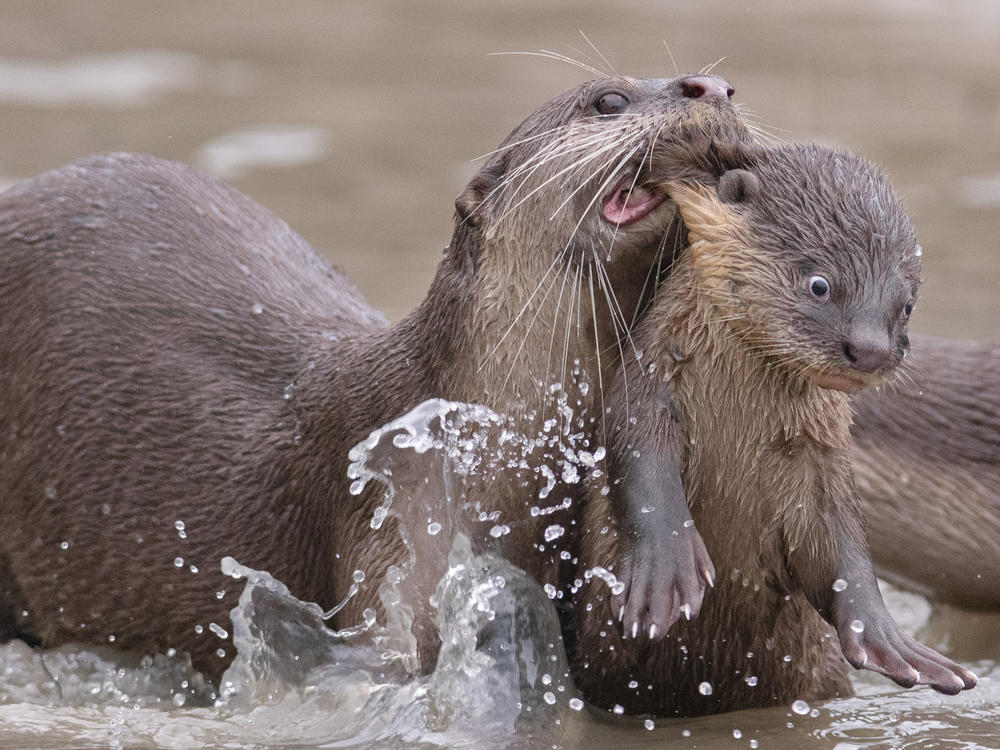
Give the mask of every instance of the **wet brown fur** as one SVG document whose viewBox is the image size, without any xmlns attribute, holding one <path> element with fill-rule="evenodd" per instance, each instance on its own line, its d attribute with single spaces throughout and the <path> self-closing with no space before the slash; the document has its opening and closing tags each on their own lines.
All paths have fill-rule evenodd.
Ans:
<svg viewBox="0 0 1000 750">
<path fill-rule="evenodd" d="M 433 396 L 479 402 L 506 413 L 543 415 L 547 385 L 560 380 L 592 432 L 600 431 L 600 388 L 626 335 L 613 306 L 631 315 L 651 292 L 649 278 L 673 247 L 673 212 L 668 203 L 634 227 L 615 228 L 598 218 L 595 205 L 609 181 L 657 161 L 660 141 L 725 130 L 738 135 L 744 126 L 731 103 L 687 100 L 674 80 L 610 79 L 583 84 L 544 105 L 511 134 L 459 197 L 454 234 L 424 302 L 400 322 L 389 326 L 337 270 L 330 267 L 281 221 L 237 191 L 179 165 L 140 155 L 91 157 L 20 184 L 0 197 L 0 523 L 0 638 L 20 637 L 48 646 L 68 641 L 113 642 L 125 648 L 187 650 L 197 668 L 216 678 L 233 656 L 231 644 L 210 632 L 210 622 L 226 627 L 241 585 L 218 572 L 224 554 L 278 577 L 297 597 L 331 607 L 348 592 L 356 569 L 367 572 L 366 584 L 332 624 L 357 624 L 367 606 L 379 608 L 377 591 L 387 567 L 407 559 L 393 519 L 373 533 L 369 521 L 381 497 L 374 486 L 358 498 L 348 494 L 347 451 L 370 431 Z M 440 570 L 407 578 L 423 667 L 433 664 L 438 641 L 427 602 Z M 543 581 L 554 579 L 554 559 L 533 552 L 540 530 L 527 526 L 500 543 L 500 551 Z M 592 110 L 594 95 L 610 88 L 628 93 L 635 107 L 618 117 L 599 117 Z M 484 488 L 513 516 L 537 490 L 528 483 Z M 583 161 L 603 146 L 600 159 Z"/>
</svg>

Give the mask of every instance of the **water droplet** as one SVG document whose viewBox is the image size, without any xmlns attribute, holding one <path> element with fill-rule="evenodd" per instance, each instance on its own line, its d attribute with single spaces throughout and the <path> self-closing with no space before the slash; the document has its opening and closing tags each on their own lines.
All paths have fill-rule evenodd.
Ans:
<svg viewBox="0 0 1000 750">
<path fill-rule="evenodd" d="M 644 726 L 647 730 L 651 731 L 655 729 L 655 724 L 653 720 L 647 718 L 644 722 Z"/>
<path fill-rule="evenodd" d="M 194 630 L 196 634 L 201 634 L 205 631 L 202 625 L 199 624 L 194 626 Z"/>
<path fill-rule="evenodd" d="M 795 700 L 791 705 L 791 709 L 795 714 L 803 716 L 809 713 L 810 709 L 809 705 L 806 701 L 802 700 Z"/>
<path fill-rule="evenodd" d="M 556 697 L 551 691 L 547 691 L 543 694 L 543 698 L 546 703 L 553 706 L 556 702 Z"/>
<path fill-rule="evenodd" d="M 506 525 L 502 524 L 498 524 L 490 529 L 490 535 L 495 538 L 498 538 L 507 534 L 510 532 L 510 527 Z"/>
<path fill-rule="evenodd" d="M 735 739 L 739 739 L 742 738 L 742 734 L 741 730 L 737 729 L 733 729 L 732 731 L 732 735 Z"/>
<path fill-rule="evenodd" d="M 632 680 L 628 683 L 628 687 L 631 689 L 637 689 L 638 687 L 638 683 L 636 680 Z"/>
<path fill-rule="evenodd" d="M 221 639 L 226 640 L 229 635 L 227 631 L 219 625 L 213 622 L 208 626 L 211 631 Z"/>
<path fill-rule="evenodd" d="M 110 643 L 114 643 L 116 639 L 116 637 L 113 633 L 108 636 L 108 642 Z"/>
<path fill-rule="evenodd" d="M 355 570 L 352 576 L 352 580 L 356 583 L 360 583 L 364 581 L 366 577 L 364 571 L 360 570 Z"/>
<path fill-rule="evenodd" d="M 612 712 L 617 715 L 623 715 L 625 710 L 624 707 L 619 704 L 617 704 L 612 708 Z"/>
<path fill-rule="evenodd" d="M 689 738 L 692 734 L 690 730 L 688 729 L 684 729 L 681 733 L 682 737 Z"/>
<path fill-rule="evenodd" d="M 549 598 L 554 600 L 557 596 L 557 590 L 555 586 L 550 583 L 546 583 L 543 587 L 546 594 Z"/>
<path fill-rule="evenodd" d="M 186 699 L 185 695 L 179 692 L 173 694 L 172 699 L 173 704 L 177 707 L 182 707 L 185 705 Z"/>
<path fill-rule="evenodd" d="M 783 662 L 788 663 L 792 662 L 792 656 L 787 654 L 783 656 Z"/>
<path fill-rule="evenodd" d="M 436 535 L 442 530 L 442 525 L 438 522 L 432 522 L 428 524 L 427 531 L 429 535 Z"/>
<path fill-rule="evenodd" d="M 263 305 L 259 303 L 255 303 L 251 309 L 254 315 L 259 315 L 263 313 L 264 309 Z"/>
<path fill-rule="evenodd" d="M 856 633 L 862 633 L 865 629 L 865 625 L 862 621 L 858 620 L 853 620 L 850 624 L 851 630 Z"/>
<path fill-rule="evenodd" d="M 847 583 L 844 579 L 838 578 L 833 582 L 832 588 L 835 592 L 839 592 L 844 591 L 847 587 Z"/>
<path fill-rule="evenodd" d="M 694 521 L 690 519 L 689 519 L 683 522 L 684 529 L 685 528 L 690 528 L 694 526 Z"/>
<path fill-rule="evenodd" d="M 57 490 L 54 482 L 49 482 L 43 487 L 44 494 L 46 498 L 51 500 L 57 498 Z"/>
<path fill-rule="evenodd" d="M 759 746 L 759 742 L 755 739 L 750 739 L 749 743 L 749 747 L 754 750 L 756 750 Z"/>
<path fill-rule="evenodd" d="M 698 689 L 699 693 L 705 696 L 711 695 L 713 691 L 712 685 L 708 681 L 702 682 L 698 685 Z"/>
<path fill-rule="evenodd" d="M 180 568 L 184 566 L 184 561 L 182 557 L 176 557 L 173 562 L 173 564 L 176 568 Z"/>
<path fill-rule="evenodd" d="M 216 598 L 220 600 L 223 599 L 226 593 L 225 590 L 220 590 L 215 593 Z"/>
<path fill-rule="evenodd" d="M 584 707 L 584 703 L 581 699 L 573 697 L 569 700 L 568 704 L 571 709 L 576 711 L 580 711 Z"/>
<path fill-rule="evenodd" d="M 562 536 L 566 532 L 563 526 L 557 524 L 553 524 L 546 528 L 544 532 L 544 538 L 546 542 L 550 542 Z"/>
<path fill-rule="evenodd" d="M 60 549 L 65 550 L 67 550 L 70 546 L 68 541 L 62 541 L 59 546 L 60 546 Z"/>
<path fill-rule="evenodd" d="M 174 528 L 178 531 L 184 531 L 186 527 L 184 521 L 180 520 L 174 521 Z"/>
<path fill-rule="evenodd" d="M 758 682 L 758 678 L 752 675 L 751 676 L 747 676 L 744 680 L 747 685 L 751 687 L 755 687 Z"/>
<path fill-rule="evenodd" d="M 191 564 L 190 566 L 189 564 L 189 569 L 190 573 L 195 574 L 196 574 L 200 571 L 196 565 Z"/>
<path fill-rule="evenodd" d="M 921 246 L 917 245 L 914 251 L 914 255 L 917 257 L 921 257 L 923 253 L 923 250 Z"/>
</svg>

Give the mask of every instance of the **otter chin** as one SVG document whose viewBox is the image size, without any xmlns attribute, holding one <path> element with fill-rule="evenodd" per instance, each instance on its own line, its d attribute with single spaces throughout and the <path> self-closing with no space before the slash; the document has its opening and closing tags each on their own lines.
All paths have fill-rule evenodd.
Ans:
<svg viewBox="0 0 1000 750">
<path fill-rule="evenodd" d="M 811 384 L 821 388 L 839 391 L 850 394 L 855 394 L 870 386 L 877 385 L 882 380 L 874 380 L 849 372 L 810 373 L 807 378 Z"/>
</svg>

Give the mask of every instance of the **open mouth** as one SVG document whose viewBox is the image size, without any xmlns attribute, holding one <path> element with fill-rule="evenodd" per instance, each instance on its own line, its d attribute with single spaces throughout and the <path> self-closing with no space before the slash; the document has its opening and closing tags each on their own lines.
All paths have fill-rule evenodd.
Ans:
<svg viewBox="0 0 1000 750">
<path fill-rule="evenodd" d="M 636 174 L 628 174 L 616 184 L 602 202 L 601 214 L 605 221 L 616 226 L 626 226 L 636 223 L 648 215 L 667 198 L 666 194 L 653 192 L 645 187 L 636 183 Z"/>
</svg>

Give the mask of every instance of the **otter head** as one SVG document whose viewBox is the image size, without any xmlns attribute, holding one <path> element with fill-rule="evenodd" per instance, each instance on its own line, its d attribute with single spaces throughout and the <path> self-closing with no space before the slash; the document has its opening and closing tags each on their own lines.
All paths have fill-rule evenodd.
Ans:
<svg viewBox="0 0 1000 750">
<path fill-rule="evenodd" d="M 686 183 L 670 189 L 688 226 L 697 274 L 733 327 L 758 353 L 818 386 L 852 392 L 883 381 L 891 375 L 909 349 L 907 330 L 919 286 L 920 252 L 910 220 L 881 170 L 860 157 L 841 151 L 812 146 L 792 146 L 771 150 L 735 148 L 721 160 L 736 168 L 722 172 L 714 188 Z"/>
<path fill-rule="evenodd" d="M 577 360 L 582 360 L 596 386 L 595 370 L 621 356 L 628 348 L 623 339 L 655 285 L 657 267 L 667 268 L 681 236 L 674 205 L 651 176 L 653 167 L 668 170 L 673 146 L 698 137 L 750 138 L 732 99 L 731 84 L 716 76 L 685 76 L 673 79 L 645 80 L 621 77 L 590 81 L 559 95 L 529 117 L 505 139 L 457 198 L 456 236 L 450 249 L 475 301 L 473 338 L 482 345 L 480 371 L 495 368 L 509 376 L 515 368 L 533 382 L 561 382 Z"/>
</svg>

